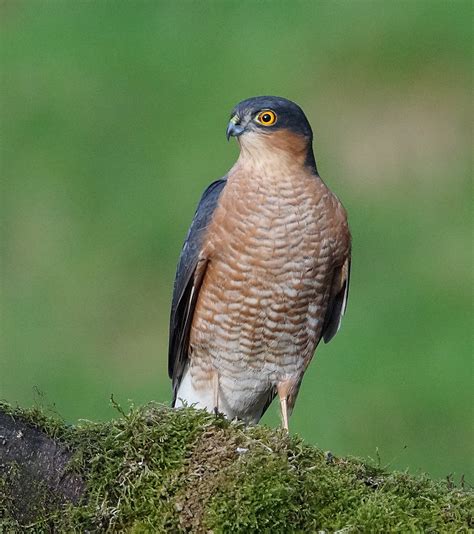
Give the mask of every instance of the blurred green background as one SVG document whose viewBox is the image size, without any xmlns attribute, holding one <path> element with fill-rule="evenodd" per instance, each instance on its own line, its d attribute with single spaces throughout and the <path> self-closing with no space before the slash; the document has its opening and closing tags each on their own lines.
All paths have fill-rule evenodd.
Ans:
<svg viewBox="0 0 474 534">
<path fill-rule="evenodd" d="M 170 401 L 170 385 L 166 372 L 168 313 L 175 267 L 184 237 L 201 193 L 208 183 L 225 174 L 237 156 L 237 143 L 226 143 L 224 132 L 231 107 L 243 98 L 263 94 L 283 95 L 301 104 L 315 130 L 315 151 L 321 176 L 343 201 L 349 213 L 354 242 L 351 296 L 342 330 L 331 344 L 321 346 L 307 373 L 291 422 L 291 430 L 332 453 L 377 457 L 383 465 L 442 477 L 452 473 L 473 479 L 471 249 L 471 36 L 472 2 L 392 2 L 210 2 L 42 2 L 2 1 L 0 5 L 1 55 L 1 330 L 0 397 L 25 405 L 53 405 L 69 421 L 115 417 L 108 400 L 111 393 L 121 402 Z M 276 402 L 263 421 L 274 426 L 279 422 Z"/>
</svg>

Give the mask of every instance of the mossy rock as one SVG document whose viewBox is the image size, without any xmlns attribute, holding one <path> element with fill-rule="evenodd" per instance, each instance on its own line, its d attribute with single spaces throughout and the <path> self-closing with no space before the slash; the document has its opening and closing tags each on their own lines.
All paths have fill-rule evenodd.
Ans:
<svg viewBox="0 0 474 534">
<path fill-rule="evenodd" d="M 55 442 L 61 455 L 68 454 L 67 468 L 61 479 L 68 477 L 81 489 L 72 496 L 57 489 L 56 499 L 50 499 L 51 485 L 45 484 L 45 494 L 35 493 L 34 517 L 19 513 L 11 488 L 20 483 L 22 465 L 0 460 L 0 531 L 69 532 L 210 532 L 215 533 L 290 532 L 472 532 L 473 491 L 454 487 L 447 481 L 439 482 L 402 473 L 390 473 L 357 459 L 333 457 L 282 431 L 258 426 L 247 427 L 191 408 L 173 410 L 163 406 L 151 405 L 121 413 L 119 419 L 104 423 L 83 422 L 72 427 L 37 410 L 19 410 L 3 404 L 0 409 L 21 426 L 26 424 Z"/>
</svg>

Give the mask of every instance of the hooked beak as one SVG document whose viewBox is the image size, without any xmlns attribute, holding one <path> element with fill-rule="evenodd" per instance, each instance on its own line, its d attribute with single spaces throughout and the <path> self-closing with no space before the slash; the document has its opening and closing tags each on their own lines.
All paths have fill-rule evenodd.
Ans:
<svg viewBox="0 0 474 534">
<path fill-rule="evenodd" d="M 229 140 L 231 136 L 237 137 L 241 135 L 244 131 L 244 127 L 240 125 L 237 121 L 238 120 L 236 116 L 234 116 L 230 121 L 227 128 L 226 133 L 227 140 Z"/>
</svg>

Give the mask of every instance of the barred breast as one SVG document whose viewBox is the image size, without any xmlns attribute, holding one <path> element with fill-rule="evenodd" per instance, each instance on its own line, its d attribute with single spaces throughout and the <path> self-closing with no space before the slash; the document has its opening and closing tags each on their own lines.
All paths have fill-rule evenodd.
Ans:
<svg viewBox="0 0 474 534">
<path fill-rule="evenodd" d="M 238 417 L 248 421 L 258 421 L 267 403 L 274 395 L 276 383 L 288 379 L 300 380 L 320 338 L 328 299 L 337 246 L 337 230 L 334 214 L 337 209 L 337 200 L 318 177 L 309 172 L 296 174 L 292 168 L 265 173 L 260 169 L 250 169 L 237 166 L 230 174 L 206 237 L 209 262 L 196 306 L 190 336 L 190 364 L 179 389 L 190 399 L 189 388 L 193 390 L 202 407 L 211 408 L 217 404 L 219 410 L 231 418 Z"/>
</svg>

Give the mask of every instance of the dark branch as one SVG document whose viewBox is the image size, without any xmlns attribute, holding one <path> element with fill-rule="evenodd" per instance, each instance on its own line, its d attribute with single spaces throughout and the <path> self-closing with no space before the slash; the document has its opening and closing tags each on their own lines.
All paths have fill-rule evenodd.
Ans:
<svg viewBox="0 0 474 534">
<path fill-rule="evenodd" d="M 0 499 L 9 499 L 16 520 L 22 523 L 38 519 L 38 514 L 42 516 L 52 511 L 58 506 L 67 502 L 77 503 L 84 491 L 84 481 L 77 475 L 68 471 L 67 467 L 73 453 L 62 444 L 57 442 L 49 437 L 42 431 L 14 416 L 8 414 L 0 410 L 0 476 L 3 484 Z"/>
</svg>

